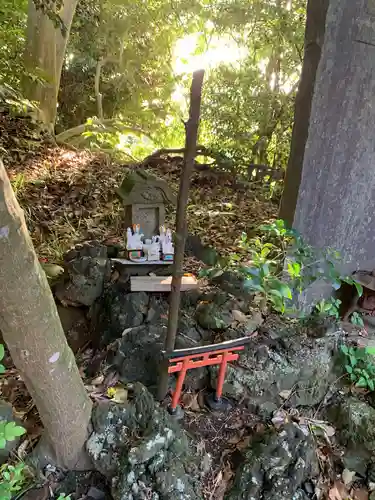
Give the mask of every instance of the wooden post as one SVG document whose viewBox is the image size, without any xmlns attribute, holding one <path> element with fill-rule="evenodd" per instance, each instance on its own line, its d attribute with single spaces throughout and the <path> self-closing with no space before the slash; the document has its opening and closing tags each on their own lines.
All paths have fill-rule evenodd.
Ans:
<svg viewBox="0 0 375 500">
<path fill-rule="evenodd" d="M 200 70 L 193 73 L 193 77 L 190 94 L 190 104 L 189 119 L 186 126 L 186 138 L 183 170 L 181 174 L 177 208 L 174 264 L 170 298 L 170 302 L 167 334 L 165 344 L 165 351 L 168 353 L 174 349 L 178 324 L 181 286 L 181 281 L 183 274 L 183 264 L 185 245 L 187 232 L 186 215 L 186 208 L 189 194 L 190 180 L 194 167 L 197 145 L 198 130 L 200 117 L 201 98 L 204 75 L 204 70 Z M 168 388 L 168 362 L 162 361 L 161 365 L 158 396 L 160 401 L 165 398 Z"/>
</svg>

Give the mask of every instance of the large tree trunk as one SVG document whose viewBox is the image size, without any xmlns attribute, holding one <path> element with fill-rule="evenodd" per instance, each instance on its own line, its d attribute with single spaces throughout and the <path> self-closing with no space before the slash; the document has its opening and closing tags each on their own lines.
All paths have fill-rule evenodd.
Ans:
<svg viewBox="0 0 375 500">
<path fill-rule="evenodd" d="M 58 13 L 64 25 L 64 31 L 55 25 L 48 15 L 35 7 L 33 0 L 29 0 L 27 34 L 26 32 L 25 66 L 28 74 L 24 79 L 24 89 L 25 97 L 38 103 L 40 111 L 39 119 L 48 127 L 53 130 L 56 118 L 58 95 L 62 68 L 71 26 L 78 0 L 64 0 L 63 6 Z"/>
<path fill-rule="evenodd" d="M 305 147 L 308 135 L 311 107 L 317 70 L 321 55 L 322 48 L 324 40 L 326 18 L 329 0 L 308 0 L 307 11 L 307 18 L 305 34 L 305 43 L 303 67 L 298 91 L 295 102 L 295 115 L 292 136 L 291 148 L 288 165 L 284 182 L 284 189 L 280 207 L 279 217 L 286 221 L 288 225 L 292 225 L 297 202 L 298 192 L 301 179 Z"/>
<path fill-rule="evenodd" d="M 375 269 L 375 177 L 374 173 L 375 157 L 374 137 L 375 123 L 375 108 L 373 104 L 375 92 L 375 4 L 366 0 L 331 0 L 327 16 L 325 40 L 317 77 L 311 113 L 309 132 L 304 157 L 302 176 L 294 222 L 294 226 L 311 244 L 321 248 L 331 247 L 341 252 L 346 273 L 359 268 L 370 270 Z"/>
<path fill-rule="evenodd" d="M 21 375 L 36 405 L 46 430 L 48 442 L 52 445 L 57 463 L 65 467 L 74 467 L 85 442 L 91 413 L 91 402 L 85 390 L 72 352 L 68 346 L 45 274 L 38 261 L 25 222 L 23 214 L 16 200 L 4 167 L 0 160 L 0 328 L 13 360 Z"/>
</svg>

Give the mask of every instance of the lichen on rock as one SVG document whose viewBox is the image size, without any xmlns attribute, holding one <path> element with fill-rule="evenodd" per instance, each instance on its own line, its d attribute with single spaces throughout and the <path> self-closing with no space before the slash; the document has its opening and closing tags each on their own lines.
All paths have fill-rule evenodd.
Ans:
<svg viewBox="0 0 375 500">
<path fill-rule="evenodd" d="M 308 498 L 304 490 L 304 482 L 318 475 L 319 471 L 315 450 L 314 442 L 311 436 L 303 431 L 297 424 L 291 423 L 286 425 L 278 431 L 267 432 L 264 436 L 258 436 L 258 441 L 253 442 L 245 457 L 244 463 L 238 470 L 233 488 L 228 495 L 228 500 L 304 500 Z"/>
<path fill-rule="evenodd" d="M 112 495 L 115 500 L 139 500 L 143 499 L 166 500 L 196 500 L 201 499 L 199 476 L 199 468 L 195 458 L 191 451 L 186 434 L 159 404 L 155 402 L 151 395 L 143 385 L 135 383 L 133 387 L 133 399 L 123 406 L 109 402 L 100 403 L 93 411 L 93 431 L 87 443 L 87 450 L 96 468 L 109 479 L 112 485 Z"/>
</svg>

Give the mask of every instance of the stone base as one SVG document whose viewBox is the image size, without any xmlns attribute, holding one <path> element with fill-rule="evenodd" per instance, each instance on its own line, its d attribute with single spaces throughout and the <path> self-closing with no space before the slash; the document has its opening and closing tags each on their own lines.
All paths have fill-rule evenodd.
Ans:
<svg viewBox="0 0 375 500">
<path fill-rule="evenodd" d="M 215 393 L 206 393 L 204 399 L 206 404 L 211 411 L 228 411 L 232 409 L 233 408 L 233 404 L 226 398 L 220 397 L 222 398 L 216 398 L 216 397 Z"/>
</svg>

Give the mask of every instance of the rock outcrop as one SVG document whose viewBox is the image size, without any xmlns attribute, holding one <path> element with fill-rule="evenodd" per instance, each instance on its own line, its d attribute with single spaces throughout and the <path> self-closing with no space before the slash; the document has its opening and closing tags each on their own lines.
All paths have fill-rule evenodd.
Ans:
<svg viewBox="0 0 375 500">
<path fill-rule="evenodd" d="M 154 400 L 145 387 L 138 383 L 133 386 L 133 399 L 123 406 L 109 402 L 99 404 L 93 411 L 93 431 L 87 443 L 87 450 L 97 470 L 103 474 L 111 482 L 113 500 L 198 500 L 202 498 L 198 464 L 190 448 L 187 436 L 173 419 Z"/>
<path fill-rule="evenodd" d="M 226 499 L 230 500 L 305 500 L 309 498 L 306 493 L 307 483 L 314 477 L 318 475 L 319 471 L 314 442 L 311 436 L 296 424 L 291 423 L 285 425 L 282 429 L 260 436 L 258 442 L 253 442 L 245 456 L 245 461 L 238 471 L 235 480 L 234 485 Z"/>
<path fill-rule="evenodd" d="M 65 273 L 63 281 L 57 284 L 55 292 L 56 296 L 63 305 L 76 305 L 91 306 L 97 298 L 101 296 L 104 290 L 105 283 L 109 280 L 111 270 L 110 261 L 107 257 L 107 247 L 95 241 L 91 241 L 82 245 L 78 245 L 66 254 L 64 261 L 64 265 Z"/>
</svg>

